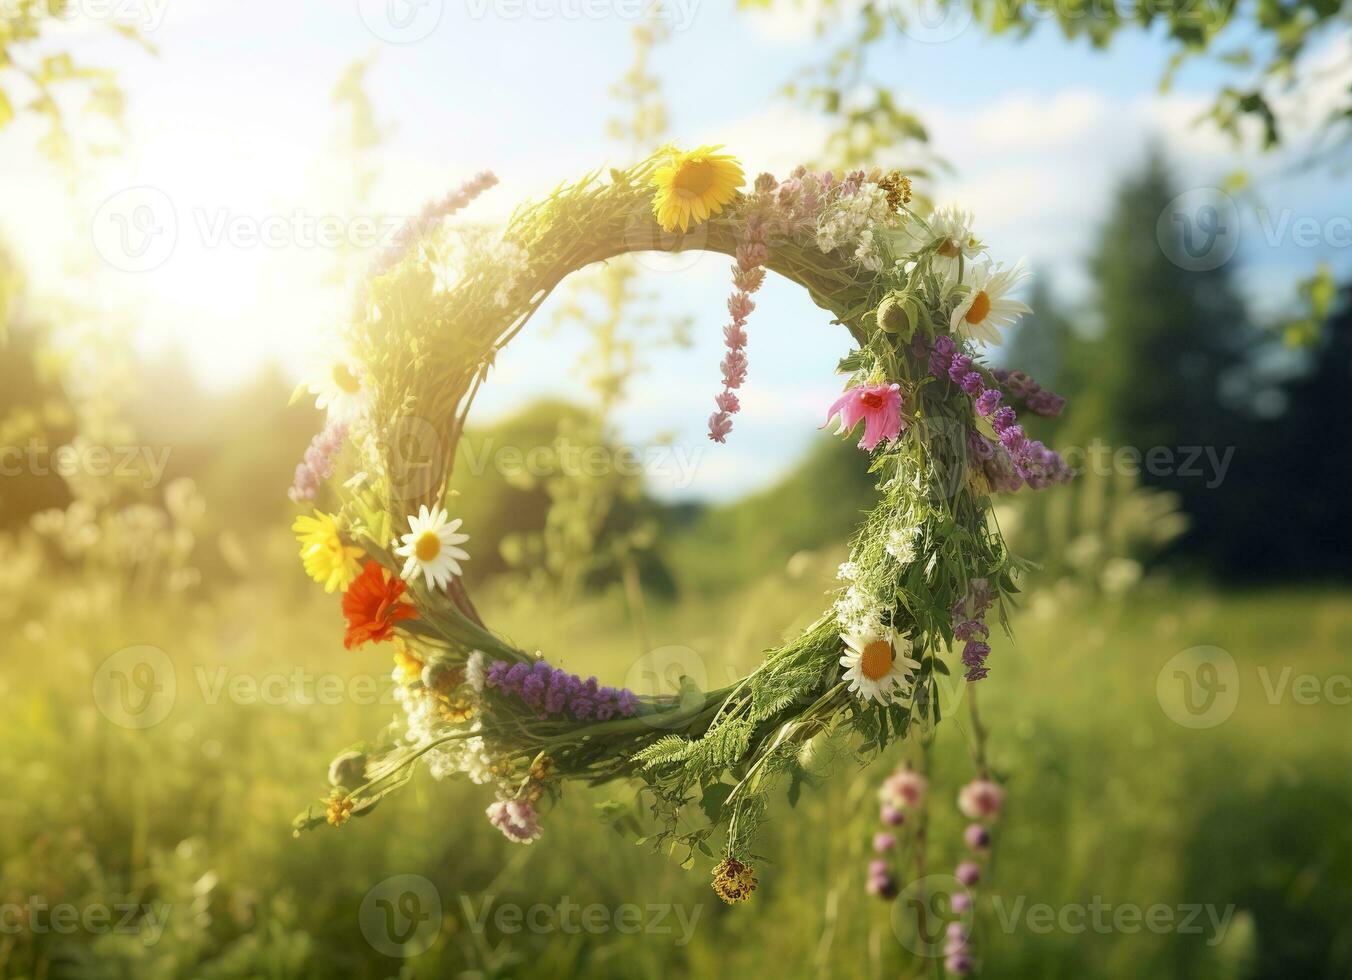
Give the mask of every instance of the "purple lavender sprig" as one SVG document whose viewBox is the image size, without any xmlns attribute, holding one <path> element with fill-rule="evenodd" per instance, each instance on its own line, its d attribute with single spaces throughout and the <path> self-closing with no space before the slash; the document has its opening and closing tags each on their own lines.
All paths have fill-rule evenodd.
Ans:
<svg viewBox="0 0 1352 980">
<path fill-rule="evenodd" d="M 606 721 L 616 717 L 632 717 L 637 713 L 639 701 L 631 690 L 600 686 L 594 676 L 584 680 L 578 676 L 553 667 L 541 659 L 532 664 L 496 661 L 488 667 L 485 677 L 486 687 L 517 697 L 541 719 L 564 716 L 565 712 L 578 721 Z"/>
<path fill-rule="evenodd" d="M 304 455 L 302 462 L 297 465 L 288 495 L 293 502 L 297 503 L 314 501 L 321 484 L 333 474 L 338 456 L 346 439 L 348 428 L 344 421 L 330 422 L 313 438 Z"/>
<path fill-rule="evenodd" d="M 1059 454 L 1038 440 L 1028 438 L 1012 407 L 1000 404 L 1004 393 L 997 388 L 988 388 L 981 373 L 975 369 L 972 358 L 960 352 L 951 337 L 941 334 L 930 348 L 929 363 L 931 375 L 940 378 L 946 377 L 972 398 L 978 414 L 989 419 L 999 441 L 994 443 L 977 433 L 970 446 L 997 490 L 1006 491 L 1019 489 L 1024 484 L 1033 489 L 1042 489 L 1055 483 L 1066 483 L 1075 475 Z M 1032 410 L 1041 414 L 1059 414 L 1064 400 L 1038 387 L 1030 390 L 1028 384 L 1037 385 L 1025 375 L 1020 374 L 1015 386 Z M 1013 378 L 1016 372 L 1004 372 L 1006 379 Z"/>
<path fill-rule="evenodd" d="M 439 200 L 430 202 L 423 207 L 419 214 L 405 222 L 396 233 L 388 246 L 377 256 L 370 270 L 373 276 L 386 272 L 397 263 L 412 244 L 432 231 L 441 220 L 464 208 L 477 197 L 498 183 L 496 175 L 489 171 L 482 171 Z"/>
<path fill-rule="evenodd" d="M 1030 410 L 1039 415 L 1048 418 L 1055 418 L 1059 416 L 1065 404 L 1065 399 L 1046 389 L 1025 372 L 1002 369 L 994 369 L 991 374 L 1011 398 L 1023 401 Z"/>
<path fill-rule="evenodd" d="M 961 659 L 967 668 L 964 679 L 973 681 L 984 679 L 990 670 L 984 665 L 990 653 L 990 646 L 986 641 L 989 636 L 989 629 L 985 622 L 986 613 L 994 602 L 996 595 L 985 578 L 975 578 L 969 581 L 966 595 L 953 606 L 951 613 L 954 624 L 954 639 L 966 642 Z"/>
</svg>

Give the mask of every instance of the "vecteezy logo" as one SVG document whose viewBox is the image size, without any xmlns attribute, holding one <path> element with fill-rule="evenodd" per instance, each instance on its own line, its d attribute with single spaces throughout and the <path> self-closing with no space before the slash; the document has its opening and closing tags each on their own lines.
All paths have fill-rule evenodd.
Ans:
<svg viewBox="0 0 1352 980">
<path fill-rule="evenodd" d="M 366 28 L 380 40 L 394 44 L 411 44 L 426 38 L 436 30 L 443 15 L 443 0 L 357 0 L 358 13 Z"/>
<path fill-rule="evenodd" d="M 147 185 L 123 189 L 107 198 L 96 211 L 91 222 L 91 235 L 96 251 L 108 264 L 121 271 L 137 273 L 150 271 L 164 264 L 172 254 L 177 240 L 177 212 L 172 201 L 164 191 Z"/>
<path fill-rule="evenodd" d="M 1199 646 L 1182 651 L 1170 659 L 1161 670 L 1157 678 L 1157 698 L 1166 715 L 1180 726 L 1196 729 L 1212 728 L 1230 718 L 1238 702 L 1240 681 L 1238 668 L 1233 657 L 1226 650 L 1212 646 Z"/>
<path fill-rule="evenodd" d="M 703 692 L 708 689 L 708 672 L 703 658 L 694 650 L 684 646 L 672 645 L 657 648 L 639 658 L 627 672 L 625 686 L 634 693 L 654 698 L 669 698 L 668 707 L 641 716 L 651 725 L 658 728 L 673 727 L 689 719 L 691 713 L 703 705 Z"/>
<path fill-rule="evenodd" d="M 1224 192 L 1215 188 L 1196 188 L 1174 198 L 1161 213 L 1157 221 L 1156 232 L 1158 242 L 1169 261 L 1188 271 L 1208 271 L 1219 267 L 1232 258 L 1238 248 L 1240 232 L 1240 216 L 1234 201 Z"/>
<path fill-rule="evenodd" d="M 912 881 L 900 894 L 892 905 L 891 920 L 893 931 L 902 946 L 917 957 L 934 958 L 943 956 L 947 931 L 950 923 L 959 922 L 969 931 L 974 914 L 970 904 L 960 912 L 953 908 L 953 897 L 968 891 L 953 875 L 934 874 Z"/>
<path fill-rule="evenodd" d="M 168 655 L 157 647 L 142 645 L 122 649 L 105 659 L 96 672 L 93 683 L 93 698 L 100 712 L 113 723 L 129 729 L 146 729 L 163 721 L 169 714 L 176 700 L 177 690 L 175 669 Z"/>
<path fill-rule="evenodd" d="M 417 956 L 429 949 L 440 932 L 442 921 L 442 906 L 440 893 L 432 882 L 420 875 L 406 874 L 387 878 L 369 890 L 362 901 L 359 911 L 359 926 L 364 937 L 377 952 L 387 956 L 405 958 Z"/>
<path fill-rule="evenodd" d="M 950 0 L 891 0 L 886 7 L 898 29 L 908 38 L 923 43 L 945 43 L 955 39 L 965 32 L 975 18 L 972 4 Z"/>
</svg>

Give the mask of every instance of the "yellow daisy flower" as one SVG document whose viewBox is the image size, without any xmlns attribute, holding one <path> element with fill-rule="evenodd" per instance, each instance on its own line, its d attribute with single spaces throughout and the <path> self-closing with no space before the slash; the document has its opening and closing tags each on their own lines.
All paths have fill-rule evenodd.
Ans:
<svg viewBox="0 0 1352 980">
<path fill-rule="evenodd" d="M 653 201 L 653 213 L 664 231 L 687 231 L 691 224 L 697 225 L 717 214 L 732 200 L 744 182 L 744 173 L 734 156 L 716 153 L 720 146 L 702 146 L 691 151 L 674 153 L 669 163 L 656 169 L 651 178 L 652 185 L 657 189 Z"/>
<path fill-rule="evenodd" d="M 325 587 L 325 591 L 331 593 L 340 588 L 345 589 L 357 576 L 360 570 L 358 559 L 365 553 L 359 548 L 344 544 L 339 532 L 335 516 L 316 510 L 314 516 L 299 516 L 292 526 L 300 545 L 300 556 L 307 574 Z"/>
</svg>

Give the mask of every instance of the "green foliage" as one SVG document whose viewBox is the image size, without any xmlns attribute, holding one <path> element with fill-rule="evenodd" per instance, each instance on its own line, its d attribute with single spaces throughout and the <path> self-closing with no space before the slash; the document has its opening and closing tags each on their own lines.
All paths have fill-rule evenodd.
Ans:
<svg viewBox="0 0 1352 980">
<path fill-rule="evenodd" d="M 1095 369 L 1079 394 L 1071 432 L 1099 435 L 1113 443 L 1140 447 L 1233 444 L 1232 416 L 1224 387 L 1238 372 L 1257 336 L 1231 283 L 1228 265 L 1205 271 L 1188 271 L 1169 259 L 1158 238 L 1157 221 L 1179 191 L 1163 159 L 1156 151 L 1147 158 L 1144 168 L 1121 186 L 1091 262 L 1097 293 L 1094 304 L 1100 320 L 1095 346 Z M 1174 228 L 1180 239 L 1186 230 Z"/>
<path fill-rule="evenodd" d="M 321 706 L 206 699 L 198 680 L 223 668 L 221 636 L 230 637 L 227 675 L 262 678 L 303 669 L 348 678 L 387 675 L 384 655 L 341 651 L 332 606 L 316 595 L 279 594 L 273 585 L 290 575 L 290 556 L 255 568 L 255 581 L 206 605 L 132 602 L 107 615 L 72 614 L 65 597 L 38 644 L 20 637 L 22 621 L 4 620 L 6 705 L 0 775 L 12 787 L 0 857 L 7 903 L 143 904 L 134 934 L 62 934 L 23 928 L 10 936 L 4 975 L 265 976 L 282 978 L 387 977 L 393 962 L 366 942 L 359 910 L 371 884 L 396 873 L 424 875 L 441 895 L 442 917 L 433 946 L 404 965 L 412 978 L 477 970 L 498 976 L 633 978 L 754 972 L 774 948 L 785 977 L 817 977 L 824 961 L 834 977 L 913 976 L 923 969 L 892 937 L 888 907 L 862 892 L 879 768 L 813 765 L 819 785 L 789 810 L 785 796 L 772 794 L 756 850 L 771 867 L 748 908 L 721 909 L 701 877 L 681 871 L 682 850 L 668 857 L 634 845 L 635 794 L 585 790 L 555 804 L 545 816 L 545 837 L 528 848 L 512 848 L 483 818 L 479 789 L 428 782 L 340 829 L 291 840 L 284 825 L 333 749 L 388 721 L 389 706 L 347 700 Z M 1352 639 L 1352 608 L 1344 594 L 1315 590 L 1224 595 L 1183 587 L 1161 595 L 1147 589 L 1120 606 L 1079 598 L 1048 617 L 1032 610 L 1016 620 L 1025 656 L 1011 649 L 1001 683 L 983 691 L 982 714 L 994 727 L 991 764 L 1008 775 L 1009 802 L 986 895 L 1031 904 L 1236 904 L 1224 942 L 1176 932 L 1035 933 L 1023 918 L 1006 931 L 988 897 L 977 920 L 988 975 L 1064 978 L 1235 977 L 1259 974 L 1340 977 L 1352 966 L 1345 948 L 1348 749 L 1334 737 L 1343 707 L 1266 702 L 1253 671 L 1262 664 L 1330 676 L 1344 669 L 1340 652 Z M 89 707 L 89 679 L 102 657 L 124 642 L 151 642 L 167 650 L 179 672 L 178 702 L 166 723 L 139 732 L 116 728 Z M 1159 712 L 1154 674 L 1175 650 L 1203 641 L 1230 649 L 1247 672 L 1240 707 L 1227 723 L 1202 733 L 1173 725 Z M 670 905 L 698 917 L 685 945 L 673 910 L 668 933 L 503 931 L 494 913 L 502 906 L 557 905 L 565 896 L 577 906 Z M 755 639 L 769 644 L 784 624 L 775 615 L 817 600 L 821 582 L 773 583 L 780 605 L 766 608 L 753 582 L 735 593 L 657 610 L 653 629 L 668 642 L 730 629 L 747 605 L 760 602 Z M 614 681 L 624 674 L 632 645 L 615 600 L 591 599 L 572 624 L 548 615 L 563 656 Z M 963 822 L 948 801 L 970 770 L 964 708 L 933 744 L 936 804 L 928 833 L 932 866 L 941 871 L 960 858 Z M 727 803 L 728 784 L 711 784 L 696 794 L 705 817 Z M 515 633 L 544 632 L 538 610 L 502 622 Z M 616 817 L 625 838 L 596 822 L 598 804 Z M 152 942 L 149 918 L 167 909 L 165 932 Z"/>
<path fill-rule="evenodd" d="M 121 131 L 125 97 L 112 71 L 79 64 L 68 51 L 53 51 L 48 43 L 57 24 L 71 16 L 72 4 L 66 0 L 10 0 L 0 21 L 0 130 L 13 121 L 22 111 L 33 114 L 47 122 L 47 130 L 39 146 L 52 161 L 68 169 L 75 164 L 76 142 L 67 115 L 61 104 L 66 93 L 82 93 L 85 98 L 84 111 L 109 123 L 117 130 Z M 104 26 L 153 53 L 153 49 L 134 26 L 109 20 Z M 115 150 L 115 143 L 94 143 L 89 147 L 95 155 Z"/>
</svg>

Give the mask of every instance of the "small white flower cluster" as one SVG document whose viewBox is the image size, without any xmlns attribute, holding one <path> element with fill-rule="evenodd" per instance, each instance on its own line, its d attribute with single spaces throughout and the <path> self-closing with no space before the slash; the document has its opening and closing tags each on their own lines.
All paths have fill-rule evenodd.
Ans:
<svg viewBox="0 0 1352 980">
<path fill-rule="evenodd" d="M 853 560 L 840 565 L 838 577 L 849 583 L 837 599 L 833 607 L 841 633 L 853 635 L 877 635 L 883 632 L 883 622 L 884 604 L 864 585 L 858 581 L 859 567 Z"/>
<path fill-rule="evenodd" d="M 825 209 L 819 219 L 817 227 L 817 247 L 825 253 L 841 249 L 852 249 L 856 260 L 866 269 L 876 272 L 881 269 L 883 259 L 878 244 L 878 233 L 896 222 L 896 216 L 889 205 L 886 190 L 874 183 L 864 183 L 854 193 L 838 195 Z"/>
<path fill-rule="evenodd" d="M 902 565 L 907 565 L 915 561 L 918 554 L 917 547 L 917 542 L 920 532 L 920 527 L 913 525 L 895 526 L 889 529 L 885 545 L 885 551 Z"/>
<path fill-rule="evenodd" d="M 494 295 L 494 303 L 501 308 L 505 308 L 509 305 L 511 298 L 528 267 L 529 259 L 527 251 L 515 243 L 500 240 L 488 249 L 484 257 L 486 267 L 494 270 L 499 278 L 498 287 Z"/>
<path fill-rule="evenodd" d="M 439 295 L 450 291 L 467 278 L 479 276 L 494 287 L 493 303 L 502 309 L 507 307 L 529 265 L 529 254 L 524 248 L 513 242 L 495 238 L 485 230 L 468 229 L 459 232 L 454 240 L 446 242 L 434 256 L 424 250 L 423 258 L 434 276 L 433 293 Z"/>
<path fill-rule="evenodd" d="M 481 727 L 476 720 L 462 727 L 449 724 L 440 712 L 438 700 L 424 689 L 404 685 L 400 671 L 396 668 L 393 675 L 396 699 L 404 713 L 403 740 L 417 749 L 456 731 L 477 732 Z M 476 736 L 447 742 L 429 751 L 424 758 L 433 777 L 440 780 L 463 773 L 474 783 L 482 785 L 493 781 L 492 760 L 481 737 Z M 482 654 L 479 654 L 479 672 L 482 677 Z"/>
</svg>

